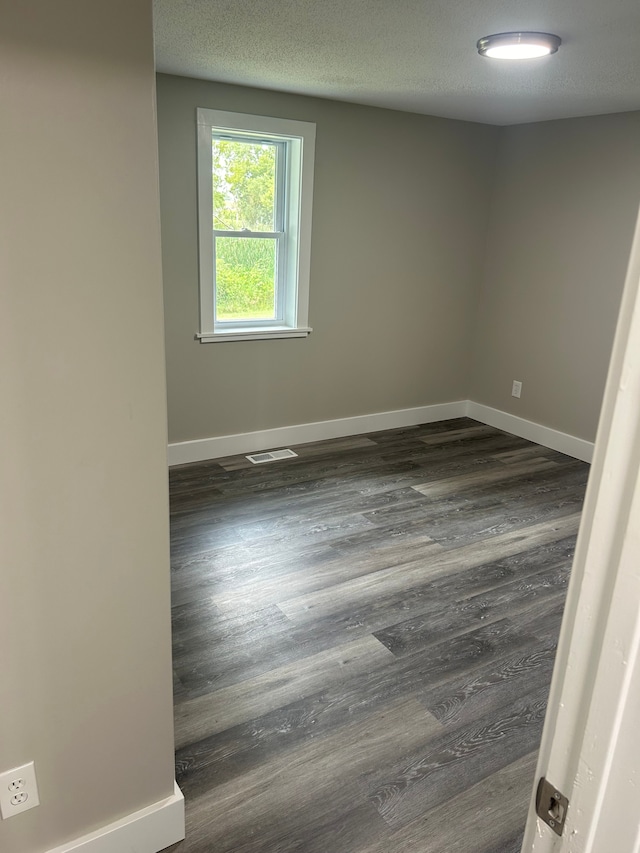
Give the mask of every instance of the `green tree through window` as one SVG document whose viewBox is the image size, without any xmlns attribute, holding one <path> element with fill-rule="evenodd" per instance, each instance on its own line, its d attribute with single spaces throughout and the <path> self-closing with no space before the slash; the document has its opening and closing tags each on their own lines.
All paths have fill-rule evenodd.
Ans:
<svg viewBox="0 0 640 853">
<path fill-rule="evenodd" d="M 289 119 L 196 108 L 197 137 L 199 309 L 199 331 L 196 336 L 202 343 L 307 337 L 311 330 L 308 323 L 313 179 L 316 128 L 315 124 Z"/>
<path fill-rule="evenodd" d="M 272 232 L 276 230 L 276 196 L 277 146 L 267 143 L 212 138 L 213 228 L 220 231 Z M 275 316 L 277 253 L 277 244 L 273 239 L 225 236 L 216 236 L 216 317 L 217 321 L 269 319 Z"/>
</svg>

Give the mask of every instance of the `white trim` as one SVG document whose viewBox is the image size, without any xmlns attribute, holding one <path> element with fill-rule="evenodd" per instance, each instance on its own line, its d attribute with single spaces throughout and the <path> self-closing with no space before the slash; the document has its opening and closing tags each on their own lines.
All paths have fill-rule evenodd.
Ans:
<svg viewBox="0 0 640 853">
<path fill-rule="evenodd" d="M 232 237 L 235 239 L 254 239 L 256 238 L 277 240 L 284 236 L 284 232 L 280 231 L 252 231 L 248 230 L 244 231 L 240 231 L 216 229 L 214 227 L 213 232 L 214 236 L 225 237 Z"/>
<path fill-rule="evenodd" d="M 271 449 L 281 446 L 294 445 L 359 434 L 416 425 L 467 416 L 481 422 L 587 462 L 591 462 L 594 444 L 590 442 L 472 401 L 463 400 L 452 402 L 325 421 L 279 427 L 273 429 L 172 443 L 168 447 L 168 462 L 170 466 Z"/>
<path fill-rule="evenodd" d="M 267 327 L 261 328 L 257 326 L 250 330 L 243 331 L 239 329 L 218 331 L 214 333 L 202 333 L 196 334 L 196 338 L 202 343 L 218 343 L 227 341 L 250 340 L 282 339 L 289 338 L 303 338 L 308 336 L 313 330 L 309 327 Z"/>
<path fill-rule="evenodd" d="M 214 257 L 213 222 L 212 218 L 213 204 L 213 188 L 212 179 L 204 180 L 203 175 L 211 176 L 212 170 L 211 127 L 198 121 L 197 130 L 197 182 L 198 228 L 199 296 L 200 311 L 199 326 L 201 331 L 213 331 L 214 301 L 213 283 Z"/>
<path fill-rule="evenodd" d="M 96 831 L 51 849 L 46 853 L 124 853 L 156 853 L 185 838 L 185 821 L 184 796 L 175 782 L 173 795 L 131 814 Z"/>
<path fill-rule="evenodd" d="M 467 416 L 488 425 L 568 455 L 583 461 L 589 462 L 593 459 L 594 443 L 576 437 L 565 433 L 473 401 L 467 401 Z"/>
<path fill-rule="evenodd" d="M 588 485 L 568 591 L 535 778 L 545 774 L 570 800 L 563 837 L 558 838 L 537 820 L 532 796 L 522 850 L 537 853 L 592 853 L 604 850 L 637 852 L 640 847 L 637 806 L 637 783 L 639 742 L 637 720 L 640 701 L 640 634 L 638 554 L 640 547 L 640 216 L 630 257 L 599 424 L 593 467 Z"/>
<path fill-rule="evenodd" d="M 288 446 L 420 424 L 466 416 L 466 401 L 453 402 L 373 414 L 282 427 L 260 431 L 174 443 L 168 446 L 169 466 Z"/>
<path fill-rule="evenodd" d="M 203 344 L 218 340 L 235 341 L 307 336 L 308 316 L 312 212 L 316 125 L 309 122 L 198 108 L 196 112 L 200 318 L 199 332 L 196 336 Z M 212 165 L 211 137 L 214 130 L 258 139 L 266 137 L 282 146 L 281 160 L 285 159 L 286 190 L 278 191 L 284 198 L 283 222 L 274 224 L 284 227 L 284 234 L 266 233 L 239 234 L 246 237 L 276 238 L 280 247 L 278 264 L 277 315 L 270 327 L 262 321 L 245 324 L 233 321 L 215 322 L 215 239 L 222 234 L 238 236 L 239 232 L 222 232 L 212 229 L 213 194 L 211 175 Z M 283 326 L 290 330 L 287 335 L 278 330 Z M 263 334 L 263 330 L 272 329 L 273 334 Z"/>
<path fill-rule="evenodd" d="M 254 134 L 258 139 L 264 135 L 276 138 L 286 139 L 290 137 L 301 136 L 303 132 L 311 131 L 315 136 L 315 123 L 306 122 L 293 119 L 285 119 L 278 117 L 203 108 L 197 108 L 197 124 L 208 129 L 214 127 L 221 131 L 227 130 L 231 132 L 247 131 L 247 135 Z"/>
</svg>

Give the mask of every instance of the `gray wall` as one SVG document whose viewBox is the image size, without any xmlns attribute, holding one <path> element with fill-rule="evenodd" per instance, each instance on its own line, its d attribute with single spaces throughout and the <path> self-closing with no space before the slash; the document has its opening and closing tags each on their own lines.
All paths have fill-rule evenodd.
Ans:
<svg viewBox="0 0 640 853">
<path fill-rule="evenodd" d="M 640 112 L 495 128 L 169 76 L 158 76 L 161 193 L 170 441 L 181 441 L 469 398 L 587 440 L 594 440 L 640 192 Z M 196 194 L 194 115 L 197 106 L 295 118 L 318 123 L 309 320 L 315 331 L 308 339 L 199 345 L 193 338 L 198 325 Z M 511 398 L 512 379 L 523 381 L 522 399 Z"/>
<path fill-rule="evenodd" d="M 487 193 L 491 187 L 497 128 L 176 77 L 158 75 L 158 98 L 162 224 L 170 441 L 201 438 L 457 400 L 468 397 L 468 364 L 478 270 L 484 253 Z M 195 134 L 195 109 L 199 106 L 317 122 L 317 131 L 309 321 L 314 330 L 309 339 L 201 344 L 193 340 L 198 324 Z"/>
<path fill-rule="evenodd" d="M 489 236 L 477 318 L 471 399 L 588 440 L 594 440 L 635 221 L 640 200 L 640 112 L 514 126 L 502 129 L 495 189 L 490 208 Z M 513 378 L 524 382 L 521 400 L 510 397 Z"/>
<path fill-rule="evenodd" d="M 173 793 L 173 745 L 171 692 L 165 402 L 151 8 L 149 0 L 30 0 L 4 5 L 0 35 L 0 113 L 2 117 L 2 156 L 0 160 L 0 287 L 3 295 L 0 316 L 0 563 L 0 771 L 35 759 L 42 805 L 0 823 L 0 849 L 5 853 L 40 853 Z"/>
</svg>

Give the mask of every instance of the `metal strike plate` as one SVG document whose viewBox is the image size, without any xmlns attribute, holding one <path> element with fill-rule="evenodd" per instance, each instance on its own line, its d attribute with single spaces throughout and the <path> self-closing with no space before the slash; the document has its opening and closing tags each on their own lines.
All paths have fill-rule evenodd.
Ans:
<svg viewBox="0 0 640 853">
<path fill-rule="evenodd" d="M 543 776 L 539 782 L 536 797 L 536 810 L 538 817 L 546 823 L 557 835 L 561 836 L 564 828 L 569 802 L 567 798 Z"/>
</svg>

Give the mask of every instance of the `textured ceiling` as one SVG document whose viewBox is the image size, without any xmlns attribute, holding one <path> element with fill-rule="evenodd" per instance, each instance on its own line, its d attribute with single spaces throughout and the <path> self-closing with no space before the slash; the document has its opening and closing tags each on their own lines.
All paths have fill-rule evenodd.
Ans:
<svg viewBox="0 0 640 853">
<path fill-rule="evenodd" d="M 640 0 L 419 0 L 220 0 L 155 0 L 157 70 L 162 72 L 311 95 L 440 116 L 502 125 L 558 118 L 640 109 Z M 476 53 L 475 43 L 482 35 L 511 30 L 554 31 L 564 42 L 555 56 L 518 63 L 485 59 Z"/>
</svg>

